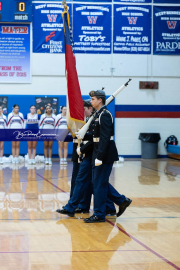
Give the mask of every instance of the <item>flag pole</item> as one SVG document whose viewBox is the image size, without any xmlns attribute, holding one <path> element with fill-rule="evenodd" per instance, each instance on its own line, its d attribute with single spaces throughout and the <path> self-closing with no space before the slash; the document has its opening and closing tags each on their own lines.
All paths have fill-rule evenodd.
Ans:
<svg viewBox="0 0 180 270">
<path fill-rule="evenodd" d="M 64 12 L 62 13 L 63 21 L 64 24 L 64 15 L 66 12 L 68 16 L 67 20 L 68 18 L 68 26 L 70 31 L 70 20 L 68 12 L 68 9 L 66 1 L 67 0 L 63 0 L 62 3 L 62 4 L 64 7 Z M 82 140 L 79 138 L 78 139 L 78 148 L 80 148 L 80 144 Z M 79 158 L 78 159 L 78 163 L 80 163 L 80 154 L 78 154 Z M 65 29 L 64 30 L 65 32 Z"/>
</svg>

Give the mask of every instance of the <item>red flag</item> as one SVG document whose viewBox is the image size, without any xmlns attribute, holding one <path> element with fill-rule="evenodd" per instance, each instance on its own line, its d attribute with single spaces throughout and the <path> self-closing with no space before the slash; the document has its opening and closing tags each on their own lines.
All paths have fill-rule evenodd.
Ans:
<svg viewBox="0 0 180 270">
<path fill-rule="evenodd" d="M 75 57 L 73 53 L 72 40 L 72 33 L 70 27 L 70 23 L 68 9 L 67 5 L 64 5 L 65 10 L 62 15 L 63 17 L 64 32 L 65 40 L 65 58 L 67 86 L 67 124 L 68 128 L 73 136 L 75 136 L 75 132 L 79 129 L 85 124 L 84 119 L 84 107 L 81 92 L 77 73 Z"/>
</svg>

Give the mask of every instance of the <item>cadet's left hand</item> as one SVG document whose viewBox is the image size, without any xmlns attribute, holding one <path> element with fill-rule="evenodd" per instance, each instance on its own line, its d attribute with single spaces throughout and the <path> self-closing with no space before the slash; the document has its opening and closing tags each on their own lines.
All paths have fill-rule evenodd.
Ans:
<svg viewBox="0 0 180 270">
<path fill-rule="evenodd" d="M 79 156 L 81 154 L 80 147 L 77 147 L 76 151 Z"/>
<path fill-rule="evenodd" d="M 102 161 L 97 159 L 96 157 L 95 162 L 95 166 L 98 166 L 102 165 Z"/>
</svg>

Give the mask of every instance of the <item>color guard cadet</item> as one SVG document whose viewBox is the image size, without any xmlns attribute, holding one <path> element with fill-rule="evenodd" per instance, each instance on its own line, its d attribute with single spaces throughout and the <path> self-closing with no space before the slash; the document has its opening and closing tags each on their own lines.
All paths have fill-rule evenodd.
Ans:
<svg viewBox="0 0 180 270">
<path fill-rule="evenodd" d="M 93 192 L 92 177 L 92 164 L 93 142 L 93 138 L 91 130 L 89 130 L 86 134 L 81 144 L 80 148 L 77 148 L 78 155 L 79 154 L 80 154 L 82 158 L 82 162 L 79 169 L 79 172 L 75 181 L 73 194 L 70 199 L 67 205 L 63 207 L 63 209 L 62 210 L 58 209 L 57 212 L 63 214 L 69 215 L 70 216 L 74 216 L 74 213 L 88 213 L 90 208 L 91 197 Z M 108 198 L 107 197 L 106 204 L 106 215 L 116 215 L 116 210 L 113 202 Z M 90 102 L 91 100 L 90 99 L 84 101 L 84 106 L 86 118 L 90 116 L 93 110 L 92 106 Z M 121 195 L 117 192 L 116 196 L 120 196 Z M 110 187 L 110 189 L 114 189 L 109 183 Z"/>
<path fill-rule="evenodd" d="M 116 216 L 120 216 L 130 204 L 132 201 L 124 196 L 119 194 L 109 183 L 109 177 L 111 173 L 114 162 L 119 160 L 117 149 L 115 143 L 113 139 L 114 133 L 114 127 L 113 118 L 111 114 L 107 109 L 105 105 L 106 99 L 106 93 L 102 90 L 98 90 L 96 91 L 91 91 L 90 93 L 92 106 L 97 110 L 94 118 L 90 125 L 89 130 L 91 130 L 93 135 L 93 149 L 92 164 L 93 162 L 92 176 L 94 195 L 94 214 L 90 217 L 83 220 L 87 223 L 105 222 L 106 210 L 106 201 L 107 197 L 119 206 L 119 211 Z"/>
<path fill-rule="evenodd" d="M 73 176 L 73 187 L 70 189 L 72 190 L 70 199 L 67 204 L 62 208 L 64 209 L 58 209 L 57 212 L 63 214 L 73 217 L 75 212 L 77 213 L 81 213 L 81 212 L 85 213 L 89 212 L 90 205 L 92 192 L 92 168 L 91 163 L 93 147 L 92 135 L 87 133 L 83 140 L 81 146 L 81 150 L 82 152 L 80 154 L 80 149 L 77 149 L 77 151 L 82 157 L 82 161 L 79 167 L 78 176 L 77 174 L 76 180 Z M 86 117 L 89 117 L 93 110 L 92 106 L 91 106 L 90 102 L 84 100 L 84 104 L 85 112 Z M 78 157 L 77 153 L 75 154 L 74 152 L 75 146 L 73 146 L 73 153 L 74 157 Z M 73 173 L 74 171 L 74 166 L 73 168 Z M 85 152 L 83 151 L 85 148 Z"/>
</svg>

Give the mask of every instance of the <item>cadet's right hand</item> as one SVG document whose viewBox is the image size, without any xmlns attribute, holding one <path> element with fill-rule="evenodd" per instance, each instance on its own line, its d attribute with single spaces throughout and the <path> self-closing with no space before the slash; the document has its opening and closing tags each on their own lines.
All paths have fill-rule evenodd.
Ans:
<svg viewBox="0 0 180 270">
<path fill-rule="evenodd" d="M 80 147 L 77 147 L 76 151 L 79 156 L 81 154 Z"/>
<path fill-rule="evenodd" d="M 80 137 L 78 132 L 75 132 L 77 139 L 81 140 L 83 138 Z"/>
</svg>

